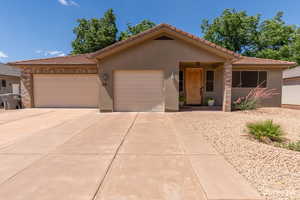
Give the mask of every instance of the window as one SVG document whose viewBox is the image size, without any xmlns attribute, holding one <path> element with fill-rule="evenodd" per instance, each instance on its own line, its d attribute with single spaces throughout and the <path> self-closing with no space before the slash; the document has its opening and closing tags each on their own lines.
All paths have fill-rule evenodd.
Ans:
<svg viewBox="0 0 300 200">
<path fill-rule="evenodd" d="M 266 87 L 267 85 L 267 72 L 265 71 L 233 71 L 232 74 L 232 87 L 233 87 L 252 88 L 260 85 L 262 87 Z"/>
<path fill-rule="evenodd" d="M 206 71 L 206 91 L 208 92 L 212 92 L 214 89 L 214 71 Z"/>
<path fill-rule="evenodd" d="M 1 85 L 2 87 L 6 87 L 6 80 L 1 80 Z"/>
<path fill-rule="evenodd" d="M 179 92 L 182 92 L 183 90 L 183 86 L 184 88 L 183 83 L 183 79 L 184 75 L 183 71 L 180 70 L 179 73 Z"/>
<path fill-rule="evenodd" d="M 232 87 L 241 87 L 241 75 L 240 71 L 233 71 L 232 74 Z"/>
</svg>

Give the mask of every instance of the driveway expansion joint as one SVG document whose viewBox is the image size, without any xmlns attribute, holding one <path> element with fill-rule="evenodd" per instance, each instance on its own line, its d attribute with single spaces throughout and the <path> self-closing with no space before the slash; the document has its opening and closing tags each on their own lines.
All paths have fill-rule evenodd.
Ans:
<svg viewBox="0 0 300 200">
<path fill-rule="evenodd" d="M 117 157 L 120 150 L 125 141 L 126 137 L 130 134 L 129 133 L 134 126 L 135 123 L 139 114 L 140 113 L 136 113 L 136 114 L 133 120 L 128 128 L 115 152 L 115 153 L 108 166 L 101 181 L 100 182 L 93 196 L 92 200 L 96 200 L 96 199 L 101 188 L 104 183 L 105 179 L 109 176 L 108 175 L 112 168 L 112 166 L 114 162 Z"/>
</svg>

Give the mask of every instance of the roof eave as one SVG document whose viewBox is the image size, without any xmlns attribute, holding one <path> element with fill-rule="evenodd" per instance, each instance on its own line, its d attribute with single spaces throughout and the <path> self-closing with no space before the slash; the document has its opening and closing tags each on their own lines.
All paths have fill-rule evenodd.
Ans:
<svg viewBox="0 0 300 200">
<path fill-rule="evenodd" d="M 11 63 L 7 63 L 7 65 L 20 68 L 25 67 L 31 67 L 35 66 L 33 67 L 42 66 L 66 66 L 70 67 L 75 66 L 83 66 L 81 65 L 88 66 L 95 66 L 96 64 L 97 63 L 91 64 L 93 63 L 80 63 L 82 64 L 77 63 L 73 63 L 63 64 L 55 63 L 39 64 L 27 64 Z"/>
<path fill-rule="evenodd" d="M 241 64 L 237 63 L 233 63 L 234 66 L 260 66 L 275 67 L 273 66 L 278 67 L 282 67 L 287 68 L 297 66 L 297 64 L 296 63 L 292 64 L 263 64 L 247 63 L 243 63 Z"/>
</svg>

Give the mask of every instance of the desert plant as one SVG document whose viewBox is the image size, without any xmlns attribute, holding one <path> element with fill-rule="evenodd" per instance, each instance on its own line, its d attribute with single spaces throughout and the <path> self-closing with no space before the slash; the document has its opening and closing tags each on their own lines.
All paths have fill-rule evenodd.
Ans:
<svg viewBox="0 0 300 200">
<path fill-rule="evenodd" d="M 284 144 L 280 144 L 280 147 L 295 151 L 299 151 L 300 153 L 300 141 L 296 141 L 298 142 L 291 142 Z"/>
<path fill-rule="evenodd" d="M 273 121 L 271 120 L 267 120 L 265 121 L 250 123 L 248 123 L 247 126 L 249 134 L 250 134 L 260 141 L 268 143 L 267 141 L 269 140 L 271 142 L 282 142 L 284 139 L 283 135 L 284 135 L 283 131 L 280 125 L 273 123 Z"/>
<path fill-rule="evenodd" d="M 243 97 L 238 98 L 236 101 L 233 102 L 233 106 L 235 110 L 252 110 L 256 109 L 257 105 L 257 101 L 252 99 L 247 99 Z"/>
<path fill-rule="evenodd" d="M 251 89 L 247 96 L 243 97 L 239 97 L 236 101 L 233 102 L 233 108 L 236 110 L 249 110 L 256 109 L 258 105 L 259 101 L 264 100 L 262 99 L 267 99 L 279 94 L 278 92 L 277 94 L 275 89 L 264 88 L 260 87 L 264 84 L 262 83 L 256 87 Z"/>
</svg>

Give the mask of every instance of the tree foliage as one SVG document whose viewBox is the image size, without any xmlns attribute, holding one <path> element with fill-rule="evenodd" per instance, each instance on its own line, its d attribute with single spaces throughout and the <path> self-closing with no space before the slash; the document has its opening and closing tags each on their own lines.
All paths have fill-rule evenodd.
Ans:
<svg viewBox="0 0 300 200">
<path fill-rule="evenodd" d="M 75 27 L 73 31 L 77 38 L 72 42 L 73 49 L 72 54 L 88 53 L 96 51 L 112 44 L 116 42 L 117 32 L 118 32 L 116 24 L 116 18 L 114 13 L 112 9 L 109 9 L 104 15 L 101 19 L 94 18 L 89 20 L 85 19 L 78 19 L 79 26 Z"/>
<path fill-rule="evenodd" d="M 119 40 L 123 40 L 127 39 L 132 36 L 138 34 L 147 30 L 155 26 L 156 25 L 155 23 L 148 20 L 143 20 L 142 22 L 138 24 L 133 26 L 129 23 L 128 25 L 127 23 L 127 30 L 123 32 L 121 32 L 119 39 Z"/>
<path fill-rule="evenodd" d="M 77 20 L 79 24 L 72 30 L 76 36 L 75 40 L 72 43 L 73 51 L 70 53 L 75 54 L 80 54 L 94 52 L 101 49 L 106 47 L 118 41 L 117 37 L 118 33 L 116 22 L 116 17 L 112 9 L 107 10 L 102 18 L 84 19 L 79 19 Z M 155 26 L 155 23 L 148 20 L 143 20 L 142 22 L 134 26 L 130 24 L 127 25 L 127 30 L 120 33 L 119 40 L 123 40 L 129 37 L 137 34 Z"/>
<path fill-rule="evenodd" d="M 252 48 L 253 48 L 255 39 L 257 36 L 257 27 L 260 20 L 260 15 L 252 16 L 248 16 L 245 11 L 238 12 L 233 9 L 227 9 L 223 11 L 222 15 L 214 19 L 211 25 L 207 19 L 203 20 L 201 27 L 204 34 L 204 38 L 219 45 L 236 52 L 241 53 L 247 51 Z"/>
<path fill-rule="evenodd" d="M 226 9 L 220 16 L 214 19 L 210 24 L 208 20 L 203 20 L 201 27 L 204 34 L 204 38 L 231 50 L 244 55 L 265 58 L 277 59 L 293 61 L 300 63 L 300 31 L 296 26 L 288 25 L 282 20 L 283 12 L 278 12 L 273 18 L 262 21 L 260 15 L 250 16 L 244 11 L 238 12 L 232 9 Z"/>
</svg>

